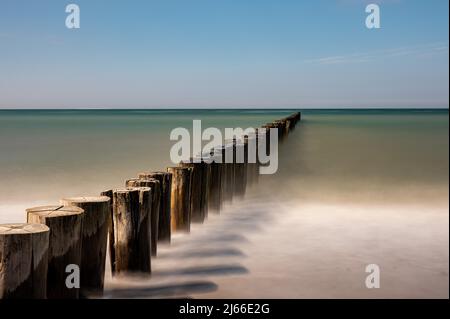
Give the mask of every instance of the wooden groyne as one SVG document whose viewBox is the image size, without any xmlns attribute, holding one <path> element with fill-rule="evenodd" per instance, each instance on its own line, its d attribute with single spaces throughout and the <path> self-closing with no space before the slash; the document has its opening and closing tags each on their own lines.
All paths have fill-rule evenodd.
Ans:
<svg viewBox="0 0 450 319">
<path fill-rule="evenodd" d="M 180 231 L 189 232 L 191 223 L 203 223 L 210 214 L 219 214 L 225 203 L 231 204 L 234 198 L 244 197 L 248 187 L 257 183 L 261 164 L 250 149 L 264 147 L 267 155 L 270 151 L 269 130 L 276 129 L 280 142 L 286 138 L 301 119 L 301 112 L 296 112 L 284 118 L 262 125 L 255 133 L 235 138 L 215 147 L 207 154 L 196 154 L 194 158 L 159 172 L 143 172 L 125 181 L 125 187 L 120 189 L 107 189 L 98 196 L 66 198 L 60 200 L 60 205 L 38 207 L 27 209 L 27 224 L 0 224 L 0 298 L 60 298 L 99 297 L 103 292 L 107 246 L 113 276 L 134 274 L 151 275 L 152 258 L 157 258 L 157 246 L 161 243 L 170 243 L 172 233 Z M 74 265 L 79 268 L 80 278 L 79 286 L 68 285 L 67 278 Z"/>
</svg>

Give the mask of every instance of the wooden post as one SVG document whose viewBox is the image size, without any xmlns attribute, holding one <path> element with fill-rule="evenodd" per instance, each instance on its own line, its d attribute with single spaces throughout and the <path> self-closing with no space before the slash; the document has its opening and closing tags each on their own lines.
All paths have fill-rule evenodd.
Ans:
<svg viewBox="0 0 450 319">
<path fill-rule="evenodd" d="M 160 203 L 161 197 L 160 184 L 159 180 L 152 178 L 145 179 L 131 179 L 126 181 L 126 187 L 150 187 L 152 191 L 152 204 L 150 221 L 151 229 L 151 252 L 152 256 L 157 256 L 158 227 L 159 223 Z"/>
<path fill-rule="evenodd" d="M 211 170 L 210 163 L 209 163 L 202 158 L 204 157 L 199 157 L 198 160 L 200 161 L 198 166 L 201 168 L 201 203 L 201 216 L 199 222 L 203 222 L 202 220 L 206 219 L 208 216 L 208 212 L 209 208 L 208 204 L 209 200 L 209 187 Z"/>
<path fill-rule="evenodd" d="M 234 180 L 233 193 L 238 196 L 241 197 L 245 195 L 247 182 L 247 173 L 245 163 L 245 156 L 246 156 L 245 152 L 244 143 L 235 139 L 233 141 L 233 150 L 234 156 L 233 154 L 234 170 Z M 239 158 L 238 153 L 242 151 L 243 159 Z"/>
<path fill-rule="evenodd" d="M 47 289 L 47 297 L 53 299 L 75 299 L 79 297 L 79 288 L 68 288 L 66 284 L 66 279 L 69 274 L 65 272 L 68 265 L 75 265 L 80 267 L 81 263 L 82 240 L 83 228 L 83 209 L 71 206 L 43 206 L 27 209 L 27 222 L 31 223 L 46 224 L 50 229 L 49 239 L 48 258 Z"/>
<path fill-rule="evenodd" d="M 140 220 L 140 224 L 137 230 L 137 234 L 138 240 L 137 244 L 138 248 L 138 265 L 139 271 L 145 274 L 151 274 L 151 256 L 152 248 L 151 244 L 152 238 L 151 230 L 152 230 L 151 222 L 153 202 L 153 189 L 149 187 L 127 187 L 127 189 L 132 191 L 137 190 L 139 191 L 139 202 Z"/>
<path fill-rule="evenodd" d="M 226 156 L 225 156 L 227 152 L 233 152 L 233 146 L 231 145 L 226 145 L 222 147 L 222 162 L 225 168 L 225 177 L 223 193 L 223 197 L 224 201 L 228 201 L 231 202 L 233 198 L 233 193 L 234 193 L 233 189 L 234 185 L 234 164 L 233 162 L 229 163 L 226 163 Z"/>
<path fill-rule="evenodd" d="M 261 145 L 262 148 L 265 144 L 265 150 L 266 154 L 270 154 L 270 131 L 271 127 L 267 125 L 263 125 L 260 130 L 259 128 L 258 131 L 258 152 Z"/>
<path fill-rule="evenodd" d="M 275 126 L 278 128 L 279 135 L 281 139 L 284 139 L 286 135 L 286 129 L 287 125 L 286 120 L 282 119 L 283 120 L 275 120 L 274 122 Z"/>
<path fill-rule="evenodd" d="M 105 196 L 109 198 L 109 208 L 108 229 L 108 248 L 110 256 L 110 265 L 112 273 L 116 272 L 115 271 L 114 267 L 115 267 L 114 263 L 113 262 L 111 262 L 115 260 L 114 239 L 114 235 L 113 214 L 113 191 L 111 188 L 110 190 L 106 190 L 102 192 L 101 192 L 100 196 Z"/>
<path fill-rule="evenodd" d="M 184 162 L 180 163 L 180 167 L 192 168 L 191 196 L 191 222 L 203 223 L 207 215 L 208 181 L 208 165 L 203 160 L 199 159 L 200 162 L 193 162 L 193 160 L 188 162 Z"/>
<path fill-rule="evenodd" d="M 294 129 L 295 125 L 301 120 L 301 114 L 300 112 L 296 112 L 294 113 L 287 117 L 289 118 L 291 130 Z"/>
<path fill-rule="evenodd" d="M 274 123 L 268 123 L 264 125 L 261 127 L 266 129 L 266 144 L 268 147 L 268 153 L 270 149 L 270 129 L 277 129 L 278 137 L 279 140 L 283 139 L 282 138 L 282 129 L 280 129 L 280 124 Z"/>
<path fill-rule="evenodd" d="M 253 185 L 257 183 L 259 174 L 258 167 L 256 162 L 258 157 L 257 152 L 257 144 L 256 135 L 244 136 L 244 142 L 245 160 L 247 175 L 247 185 L 249 186 Z M 249 155 L 250 151 L 252 154 L 252 159 L 250 162 L 250 157 Z"/>
<path fill-rule="evenodd" d="M 222 180 L 224 177 L 222 174 L 222 170 L 225 166 L 220 162 L 217 161 L 217 156 L 221 154 L 221 149 L 219 149 L 217 154 L 215 149 L 212 149 L 210 154 L 211 154 L 210 174 L 208 188 L 209 186 L 208 208 L 209 212 L 216 213 L 220 213 L 222 206 Z"/>
<path fill-rule="evenodd" d="M 84 209 L 83 224 L 82 250 L 80 272 L 81 280 L 80 294 L 83 296 L 101 296 L 103 292 L 105 268 L 106 255 L 108 231 L 108 227 L 110 223 L 110 198 L 105 196 L 99 196 L 97 197 L 85 197 L 65 198 L 60 201 L 61 205 L 68 206 L 75 206 Z"/>
<path fill-rule="evenodd" d="M 48 255 L 49 237 L 49 229 L 46 225 L 38 224 L 0 224 L 0 299 L 46 299 Z"/>
<path fill-rule="evenodd" d="M 190 231 L 191 205 L 191 195 L 192 173 L 192 168 L 178 167 L 168 167 L 167 171 L 172 174 L 171 199 L 171 219 L 172 231 Z"/>
<path fill-rule="evenodd" d="M 151 188 L 136 188 L 118 189 L 113 191 L 113 214 L 114 236 L 114 259 L 110 262 L 115 265 L 113 274 L 140 272 L 149 274 L 151 271 L 151 265 L 150 242 L 151 241 L 149 220 L 151 211 Z"/>
<path fill-rule="evenodd" d="M 207 158 L 203 157 L 202 158 L 202 162 L 205 167 L 204 174 L 203 172 L 202 187 L 204 192 L 203 203 L 202 202 L 205 218 L 207 218 L 209 213 L 209 199 L 210 193 L 211 173 L 211 163 L 209 160 L 209 155 Z"/>
<path fill-rule="evenodd" d="M 294 122 L 293 118 L 290 116 L 289 116 L 284 119 L 286 124 L 286 128 L 285 133 L 286 135 L 289 134 L 290 131 L 292 131 Z"/>
<path fill-rule="evenodd" d="M 157 179 L 160 183 L 161 194 L 160 199 L 159 212 L 158 235 L 158 241 L 163 242 L 170 242 L 171 236 L 171 213 L 170 209 L 171 197 L 171 193 L 172 175 L 167 172 L 147 172 L 139 174 L 139 178 L 142 179 L 152 178 Z"/>
</svg>

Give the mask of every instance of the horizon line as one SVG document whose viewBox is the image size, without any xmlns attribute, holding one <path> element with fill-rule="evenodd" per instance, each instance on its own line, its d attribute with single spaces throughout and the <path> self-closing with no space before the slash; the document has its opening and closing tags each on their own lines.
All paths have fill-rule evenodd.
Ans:
<svg viewBox="0 0 450 319">
<path fill-rule="evenodd" d="M 262 111 L 267 110 L 267 111 L 312 110 L 445 110 L 449 111 L 449 106 L 443 106 L 441 107 L 312 107 L 296 107 L 276 108 L 240 107 L 213 108 L 193 107 L 178 107 L 156 108 L 115 108 L 103 107 L 59 108 L 0 108 L 0 111 L 68 111 L 83 110 L 90 111 L 88 110 L 96 111 L 94 110 L 103 111 L 113 110 L 122 111 L 134 111 L 138 110 L 161 111 L 194 110 L 224 111 L 229 110 L 255 110 Z"/>
</svg>

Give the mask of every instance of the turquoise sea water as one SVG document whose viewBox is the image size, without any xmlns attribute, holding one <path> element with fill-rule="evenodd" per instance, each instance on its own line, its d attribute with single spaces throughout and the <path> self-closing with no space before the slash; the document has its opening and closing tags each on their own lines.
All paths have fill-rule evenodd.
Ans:
<svg viewBox="0 0 450 319">
<path fill-rule="evenodd" d="M 210 216 L 204 225 L 194 225 L 191 235 L 177 235 L 171 247 L 162 247 L 160 256 L 155 262 L 155 272 L 150 282 L 140 282 L 108 280 L 107 289 L 113 297 L 124 287 L 131 289 L 130 296 L 159 297 L 168 292 L 170 296 L 219 297 L 448 297 L 449 121 L 448 110 L 302 110 L 303 120 L 299 126 L 279 148 L 279 169 L 276 175 L 262 176 L 258 184 L 249 189 L 244 199 L 236 200 L 217 216 Z M 294 112 L 289 110 L 71 110 L 67 111 L 0 111 L 0 223 L 24 221 L 24 208 L 36 205 L 57 203 L 62 196 L 95 195 L 104 189 L 123 186 L 125 180 L 144 170 L 161 170 L 170 165 L 169 151 L 172 144 L 168 133 L 177 126 L 192 128 L 192 119 L 201 119 L 203 128 L 212 126 L 220 128 L 257 126 Z M 364 266 L 370 263 L 378 263 L 382 270 L 382 289 L 369 290 L 364 287 Z M 197 283 L 198 289 L 190 289 L 188 283 Z"/>
</svg>

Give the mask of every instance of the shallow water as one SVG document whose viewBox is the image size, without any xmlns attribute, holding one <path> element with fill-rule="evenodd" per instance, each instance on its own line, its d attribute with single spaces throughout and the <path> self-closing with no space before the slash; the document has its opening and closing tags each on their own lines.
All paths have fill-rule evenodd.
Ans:
<svg viewBox="0 0 450 319">
<path fill-rule="evenodd" d="M 159 247 L 159 257 L 153 260 L 152 280 L 115 279 L 107 278 L 106 297 L 148 297 L 301 298 L 366 298 L 377 297 L 400 298 L 448 298 L 449 196 L 449 159 L 448 111 L 306 111 L 298 127 L 280 146 L 280 167 L 276 175 L 262 176 L 257 184 L 248 189 L 244 199 L 235 199 L 218 215 L 211 214 L 205 224 L 193 225 L 191 234 L 175 234 L 171 245 Z M 92 195 L 104 189 L 122 185 L 124 180 L 143 170 L 159 170 L 169 165 L 169 131 L 176 126 L 190 127 L 194 118 L 203 120 L 203 126 L 229 127 L 259 125 L 291 112 L 263 111 L 89 111 L 27 113 L 13 112 L 0 112 L 0 223 L 23 221 L 25 208 L 33 205 L 55 203 L 63 196 Z M 377 263 L 381 270 L 381 289 L 365 288 L 365 265 Z"/>
</svg>

